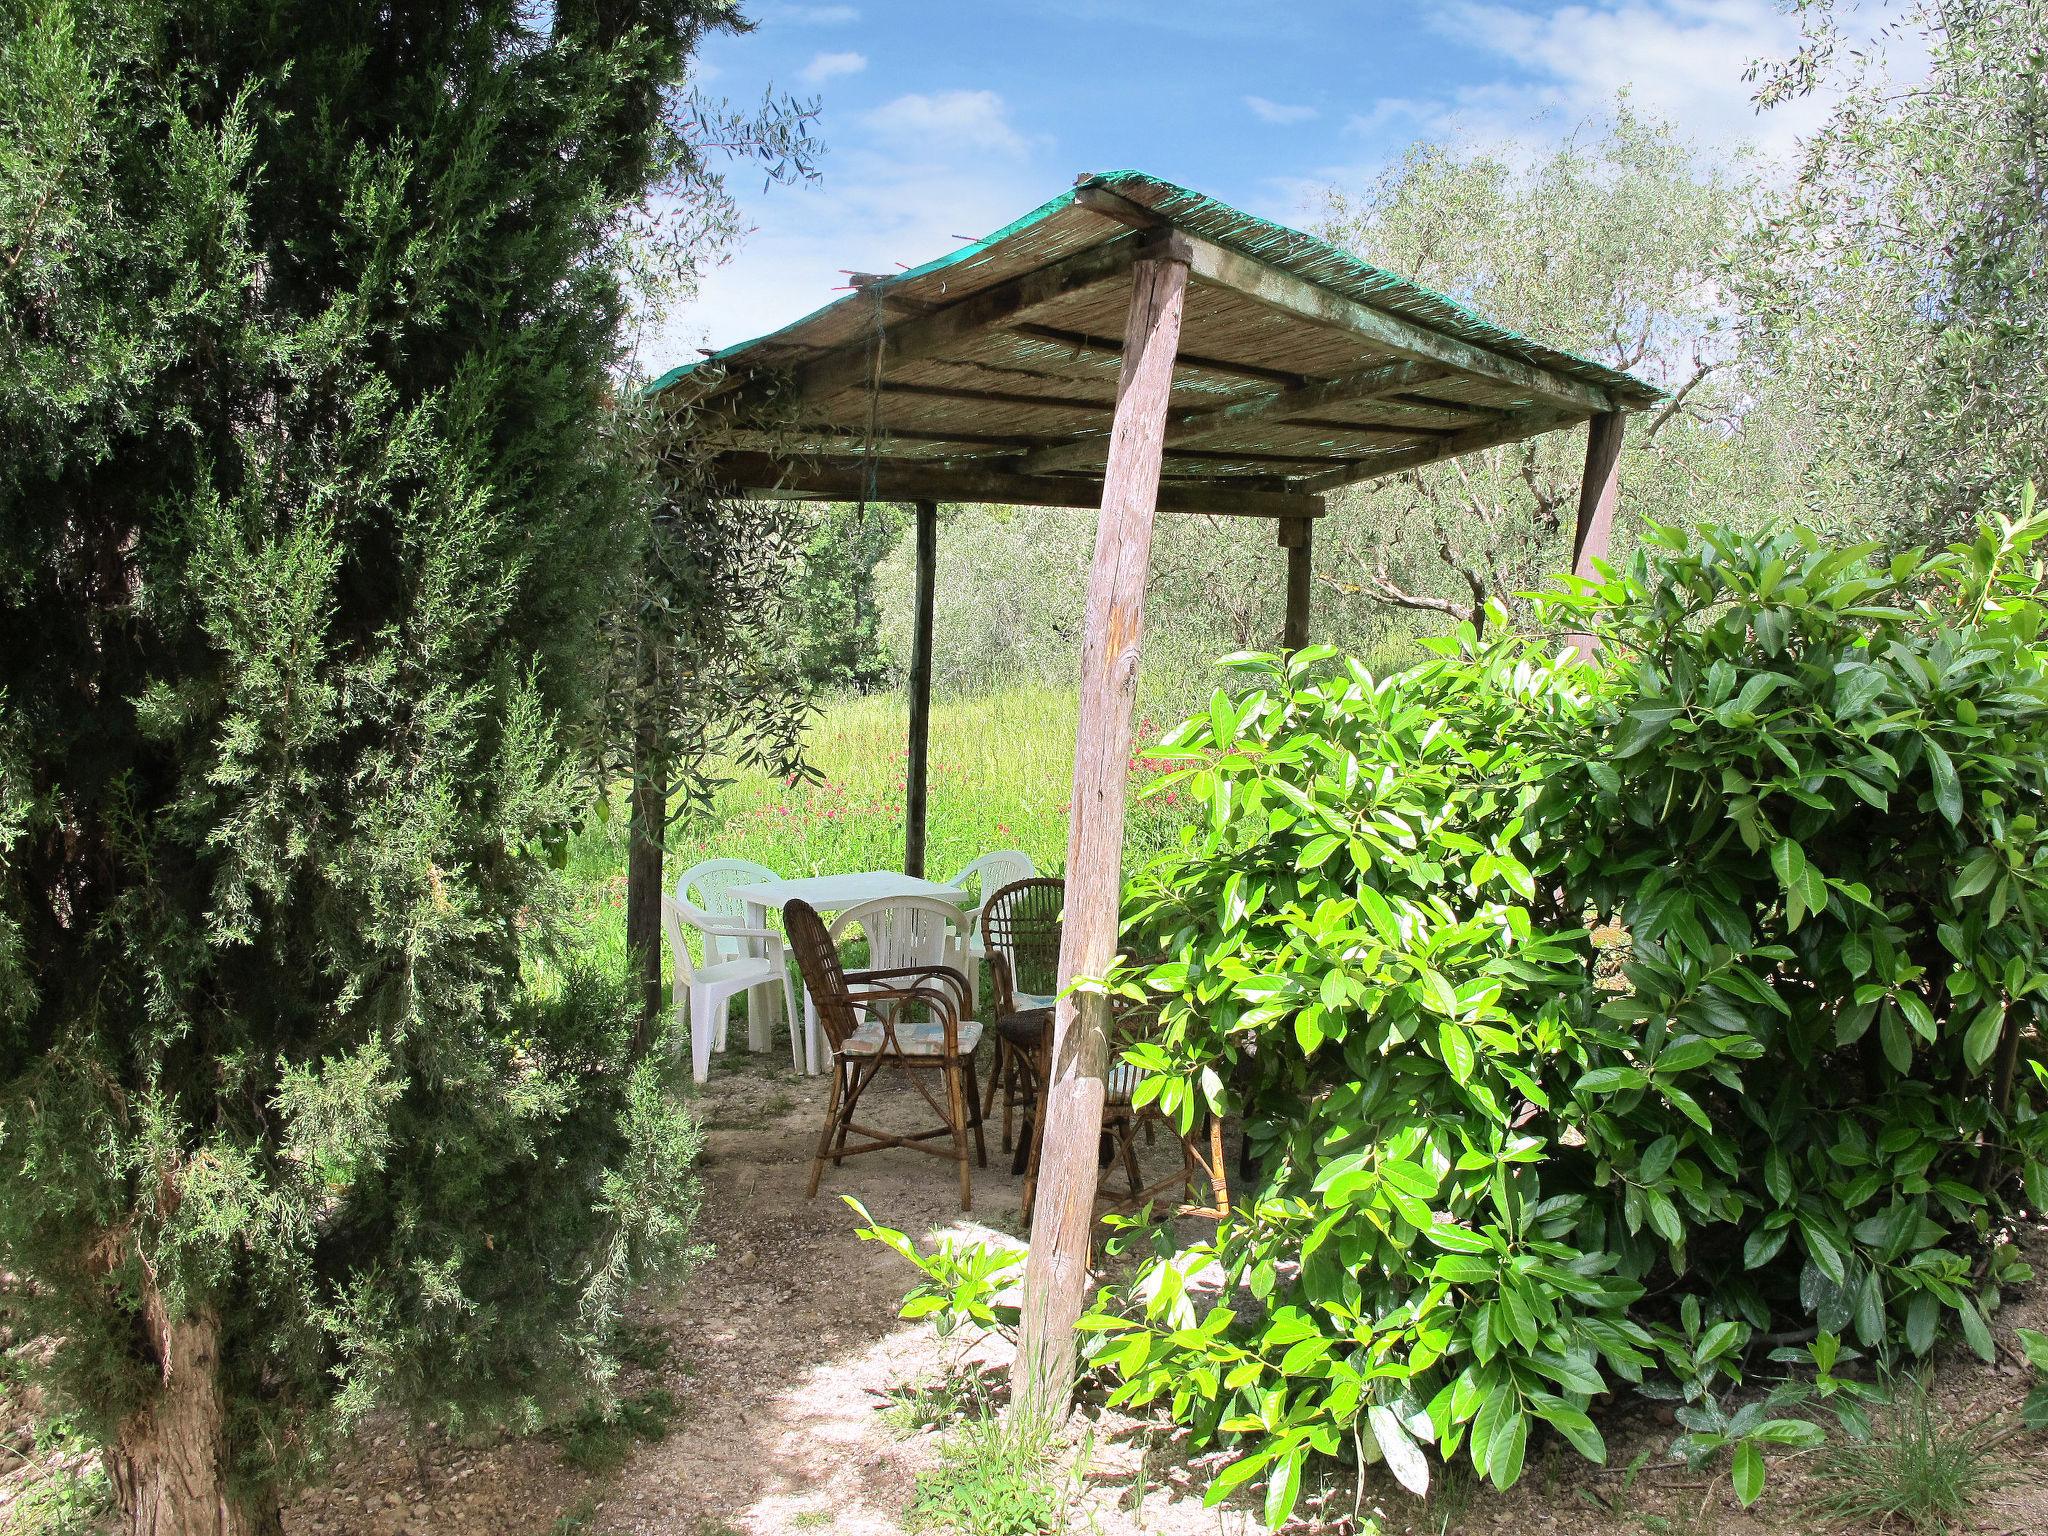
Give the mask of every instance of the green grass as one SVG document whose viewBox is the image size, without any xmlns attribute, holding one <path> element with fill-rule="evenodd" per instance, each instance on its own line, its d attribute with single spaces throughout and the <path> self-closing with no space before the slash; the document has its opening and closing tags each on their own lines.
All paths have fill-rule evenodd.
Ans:
<svg viewBox="0 0 2048 1536">
<path fill-rule="evenodd" d="M 946 1441 L 938 1467 L 919 1473 L 904 1523 L 910 1531 L 940 1536 L 1048 1536 L 1065 1528 L 1069 1482 L 1058 1467 L 1049 1444 L 1041 1438 L 1022 1438 L 995 1418 L 969 1420 Z"/>
<path fill-rule="evenodd" d="M 745 856 L 787 877 L 902 867 L 907 703 L 894 695 L 838 700 L 822 710 L 807 736 L 806 753 L 819 782 L 793 783 L 756 772 L 737 773 L 707 814 L 681 821 L 671 831 L 668 854 L 669 879 L 705 858 Z M 1000 848 L 1022 848 L 1043 871 L 1057 871 L 1064 862 L 1077 704 L 1072 690 L 1025 687 L 973 698 L 938 701 L 933 707 L 927 819 L 927 869 L 933 878 L 946 878 L 980 854 Z M 622 812 L 594 821 L 571 843 L 568 875 L 581 891 L 585 930 L 580 944 L 599 966 L 624 966 L 624 865 Z M 1172 792 L 1130 805 L 1125 866 L 1131 869 L 1174 841 L 1189 809 L 1185 796 Z M 1158 774 L 1142 751 L 1173 722 L 1140 720 L 1133 790 Z"/>
<path fill-rule="evenodd" d="M 1815 1472 L 1825 1490 L 1813 1501 L 1815 1510 L 1831 1518 L 1867 1523 L 1883 1530 L 1946 1531 L 1959 1522 L 1977 1499 L 2000 1485 L 2002 1468 L 1985 1446 L 1984 1425 L 1952 1425 L 1936 1413 L 1926 1382 L 1915 1379 L 1899 1388 L 1892 1407 L 1868 1441 L 1834 1443 L 1823 1453 Z"/>
</svg>

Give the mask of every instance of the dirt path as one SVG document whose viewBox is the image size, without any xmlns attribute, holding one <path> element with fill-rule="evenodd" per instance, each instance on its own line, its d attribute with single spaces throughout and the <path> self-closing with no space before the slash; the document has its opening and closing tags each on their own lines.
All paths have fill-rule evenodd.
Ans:
<svg viewBox="0 0 2048 1536">
<path fill-rule="evenodd" d="M 703 1100 L 707 1131 L 700 1233 L 714 1250 L 677 1295 L 645 1304 L 641 1334 L 655 1345 L 625 1379 L 629 1395 L 665 1390 L 680 1407 L 663 1438 L 634 1443 L 616 1468 L 589 1472 L 569 1464 L 557 1437 L 503 1438 L 483 1446 L 436 1442 L 417 1457 L 388 1438 L 365 1446 L 287 1515 L 290 1536 L 791 1536 L 803 1530 L 898 1536 L 918 1471 L 935 1464 L 937 1439 L 884 1412 L 889 1391 L 936 1376 L 940 1354 L 927 1328 L 895 1319 L 910 1273 L 886 1248 L 854 1239 L 854 1215 L 834 1196 L 857 1193 L 881 1221 L 917 1236 L 960 1222 L 950 1165 L 908 1152 L 883 1152 L 828 1171 L 818 1199 L 805 1199 L 809 1149 L 821 1111 L 822 1089 L 765 1056 L 721 1058 Z M 1395 1493 L 1382 1501 L 1385 1530 L 1422 1534 L 1570 1531 L 1580 1536 L 1819 1530 L 1797 1507 L 1802 1487 L 1796 1466 L 1773 1470 L 1773 1492 L 1748 1513 L 1704 1492 L 1704 1476 L 1655 1465 L 1630 1487 L 1552 1449 L 1506 1497 L 1475 1490 L 1461 1477 L 1428 1508 Z M 1097 1536 L 1248 1536 L 1260 1528 L 1249 1509 L 1202 1510 L 1199 1487 L 1164 1438 L 1128 1420 L 1093 1412 L 1077 1431 L 1088 1440 L 1087 1473 L 1069 1528 Z M 2048 1446 L 2036 1436 L 1966 1530 L 1997 1536 L 2048 1536 Z M 2025 1379 L 2014 1360 L 1992 1369 L 1962 1358 L 1944 1365 L 1940 1398 L 1962 1419 L 2019 1396 Z M 1019 1185 L 991 1138 L 989 1170 L 976 1170 L 974 1222 L 1019 1231 Z M 1603 1420 L 1618 1468 L 1647 1446 L 1658 1463 L 1669 1434 L 1647 1413 L 1621 1411 Z M 1999 1318 L 1999 1333 L 2048 1317 L 2048 1283 Z M 923 1107 L 906 1089 L 877 1103 L 877 1119 L 907 1126 Z M 1332 1511 L 1351 1507 L 1349 1488 L 1330 1492 Z M 2035 1236 L 2036 1266 L 2048 1269 L 2048 1243 Z"/>
</svg>

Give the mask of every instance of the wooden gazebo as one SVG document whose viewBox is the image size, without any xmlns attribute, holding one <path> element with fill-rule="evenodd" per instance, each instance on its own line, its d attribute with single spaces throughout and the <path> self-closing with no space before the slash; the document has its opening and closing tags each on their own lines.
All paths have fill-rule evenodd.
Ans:
<svg viewBox="0 0 2048 1536">
<path fill-rule="evenodd" d="M 713 476 L 734 492 L 769 497 L 913 502 L 917 521 L 906 868 L 922 874 L 937 504 L 971 502 L 1101 508 L 1085 618 L 1061 979 L 1102 974 L 1113 959 L 1118 927 L 1125 788 L 1153 517 L 1158 510 L 1274 520 L 1286 561 L 1285 646 L 1307 642 L 1312 530 L 1332 490 L 1584 422 L 1590 430 L 1571 563 L 1582 574 L 1605 552 L 1616 498 L 1622 417 L 1661 398 L 1635 377 L 1491 325 L 1461 305 L 1317 240 L 1136 171 L 1082 176 L 1073 188 L 987 238 L 897 275 L 856 277 L 849 295 L 776 332 L 708 356 L 657 379 L 649 393 L 712 455 Z M 1016 1392 L 1021 1412 L 1048 1415 L 1062 1409 L 1072 1377 L 1072 1329 L 1084 1296 L 1106 1057 L 1102 998 L 1068 994 L 1059 1002 Z"/>
</svg>

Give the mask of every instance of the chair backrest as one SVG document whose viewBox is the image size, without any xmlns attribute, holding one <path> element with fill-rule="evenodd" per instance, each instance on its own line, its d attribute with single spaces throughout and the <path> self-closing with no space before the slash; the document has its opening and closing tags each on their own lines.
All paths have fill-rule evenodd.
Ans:
<svg viewBox="0 0 2048 1536">
<path fill-rule="evenodd" d="M 988 898 L 981 913 L 981 930 L 997 981 L 999 1013 L 1014 1012 L 1020 1005 L 1020 994 L 1049 997 L 1057 991 L 1059 954 L 1063 934 L 1064 880 L 1048 877 L 1029 877 L 1004 886 Z"/>
<path fill-rule="evenodd" d="M 677 880 L 675 902 L 681 919 L 701 929 L 712 926 L 737 926 L 745 922 L 746 904 L 731 894 L 733 888 L 777 879 L 775 872 L 760 864 L 739 858 L 705 860 L 685 871 Z M 749 956 L 755 952 L 750 941 L 703 934 L 705 965 Z"/>
<path fill-rule="evenodd" d="M 829 926 L 829 937 L 836 947 L 857 930 L 866 940 L 868 950 L 866 969 L 902 969 L 945 964 L 949 935 L 965 931 L 966 919 L 957 904 L 936 898 L 904 896 L 874 899 L 843 910 Z"/>
<path fill-rule="evenodd" d="M 1035 866 L 1030 856 L 1021 850 L 1000 850 L 986 853 L 963 868 L 944 883 L 965 889 L 970 881 L 979 878 L 979 907 L 985 907 L 990 897 L 1007 886 L 1035 875 Z"/>
<path fill-rule="evenodd" d="M 808 902 L 795 898 L 783 906 L 784 933 L 831 1049 L 836 1053 L 860 1023 L 859 1012 L 850 992 L 836 945 L 822 918 Z"/>
</svg>

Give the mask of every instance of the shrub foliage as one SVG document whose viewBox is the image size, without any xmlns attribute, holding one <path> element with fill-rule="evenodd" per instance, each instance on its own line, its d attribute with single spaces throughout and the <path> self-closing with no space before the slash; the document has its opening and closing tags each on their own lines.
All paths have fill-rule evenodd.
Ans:
<svg viewBox="0 0 2048 1536">
<path fill-rule="evenodd" d="M 1123 980 L 1164 1002 L 1159 1043 L 1140 1048 L 1148 1093 L 1185 1118 L 1205 1101 L 1247 1115 L 1263 1178 L 1208 1249 L 1153 1262 L 1117 1314 L 1090 1320 L 1123 1400 L 1162 1400 L 1200 1433 L 1243 1444 L 1216 1493 L 1265 1476 L 1269 1518 L 1285 1516 L 1311 1453 L 1383 1457 L 1410 1487 L 1427 1483 L 1426 1443 L 1508 1486 L 1544 1425 L 1594 1460 L 1605 1452 L 1592 1412 L 1622 1382 L 1679 1396 L 1690 1451 L 1730 1455 L 1745 1502 L 1762 1487 L 1761 1446 L 1815 1439 L 1814 1425 L 1722 1400 L 1778 1334 L 1814 1335 L 1823 1391 L 1839 1350 L 1921 1355 L 1952 1329 L 1987 1358 L 1998 1281 L 2019 1271 L 1999 1223 L 2019 1184 L 2048 1197 L 2048 1074 L 2029 1042 L 2043 991 L 2043 769 L 2048 723 L 2034 519 L 1935 554 L 1653 530 L 1629 565 L 1541 600 L 1552 635 L 1447 639 L 1426 665 L 1384 680 L 1318 653 L 1237 659 L 1252 686 L 1188 722 L 1168 743 L 1205 818 L 1138 882 L 1132 949 L 1175 958 Z M 1205 1305 L 1191 1278 L 1214 1257 L 1225 1283 Z M 1597 637 L 1598 667 L 1559 643 L 1567 629 Z"/>
</svg>

